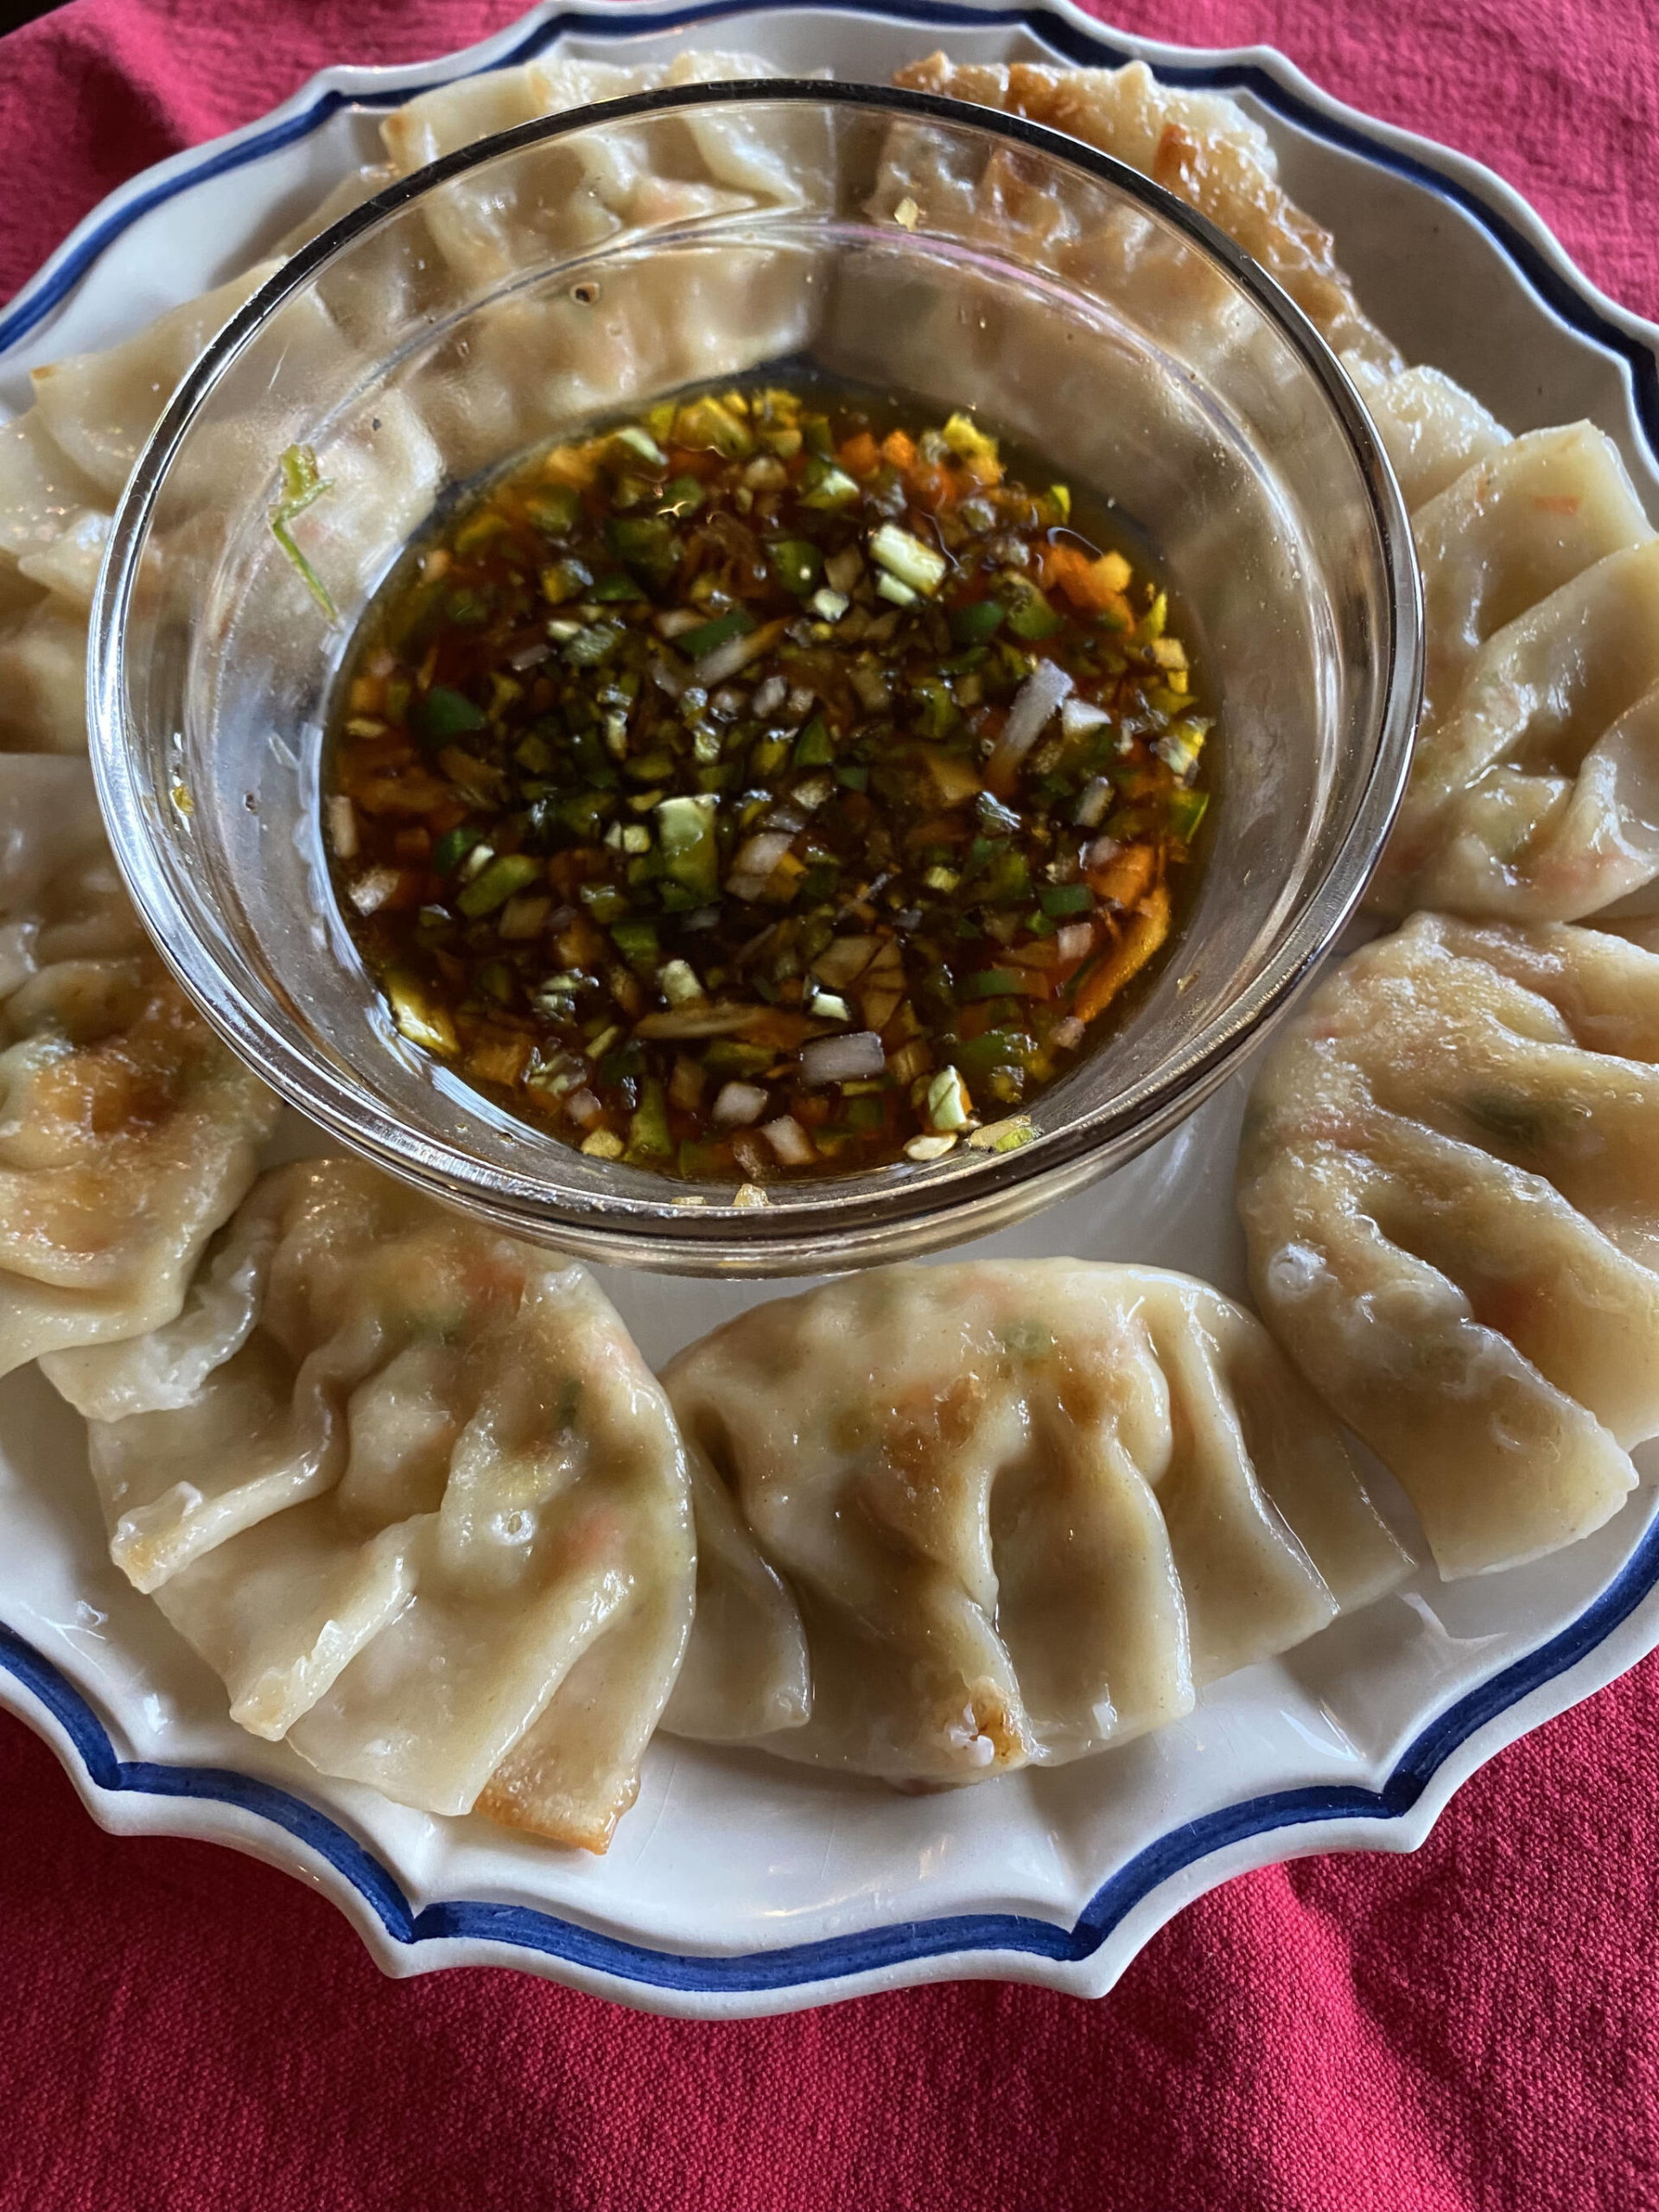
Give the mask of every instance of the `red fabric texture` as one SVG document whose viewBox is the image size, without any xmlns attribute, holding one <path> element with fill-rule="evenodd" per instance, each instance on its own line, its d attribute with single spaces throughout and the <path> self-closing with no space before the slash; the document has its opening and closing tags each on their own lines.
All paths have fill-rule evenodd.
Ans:
<svg viewBox="0 0 1659 2212">
<path fill-rule="evenodd" d="M 341 1918 L 296 1883 L 207 1846 L 101 1836 L 41 1745 L 0 1719 L 0 2212 L 314 2212 L 314 2208 L 710 2212 L 1070 2212 L 1196 2207 L 1209 2212 L 1620 2212 L 1659 2204 L 1659 1661 L 1503 1755 L 1465 1789 L 1417 1856 L 1313 1859 L 1238 1881 L 1179 1916 L 1099 2005 L 982 1983 L 910 1992 L 776 2021 L 719 2026 L 659 2022 L 504 1972 L 383 1982 Z M 1118 23 L 1197 45 L 1271 41 L 1346 99 L 1486 159 L 1532 200 L 1594 280 L 1637 309 L 1659 313 L 1659 16 L 1576 0 L 1424 0 L 1410 12 L 1339 0 L 1115 0 Z M 0 297 L 10 292 L 99 196 L 142 165 L 257 116 L 329 60 L 397 62 L 444 53 L 513 19 L 509 0 L 75 0 L 0 44 Z"/>
</svg>

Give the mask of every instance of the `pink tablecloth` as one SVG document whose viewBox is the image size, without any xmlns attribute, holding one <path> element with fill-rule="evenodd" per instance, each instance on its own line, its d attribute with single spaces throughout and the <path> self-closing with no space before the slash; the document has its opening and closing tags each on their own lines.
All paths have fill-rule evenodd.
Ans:
<svg viewBox="0 0 1659 2212">
<path fill-rule="evenodd" d="M 670 2212 L 1068 2212 L 1094 2207 L 1276 2212 L 1465 2212 L 1465 2207 L 1624 2212 L 1659 2204 L 1659 1665 L 1654 1663 L 1502 1757 L 1466 1789 L 1416 1858 L 1319 1859 L 1241 1880 L 1181 1916 L 1099 2005 L 986 1984 L 899 1994 L 796 2018 L 726 2027 L 659 2023 L 511 1975 L 467 1972 L 399 1986 L 381 1981 L 341 1920 L 296 1884 L 204 1846 L 105 1839 L 83 1815 L 49 1754 L 12 1722 L 0 1734 L 0 2212 L 338 2212 L 557 2207 Z M 1527 193 L 1598 283 L 1636 308 L 1659 314 L 1659 16 L 1582 0 L 1433 0 L 1386 13 L 1364 0 L 1118 0 L 1116 21 L 1190 42 L 1274 41 L 1344 98 L 1482 156 Z M 444 52 L 510 20 L 512 0 L 77 0 L 0 46 L 0 296 L 22 278 L 99 196 L 143 164 L 258 114 L 327 60 L 395 61 Z"/>
</svg>

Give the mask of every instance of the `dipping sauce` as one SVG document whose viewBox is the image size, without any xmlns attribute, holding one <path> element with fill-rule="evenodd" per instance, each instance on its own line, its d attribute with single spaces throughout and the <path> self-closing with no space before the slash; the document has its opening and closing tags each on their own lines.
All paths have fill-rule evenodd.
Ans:
<svg viewBox="0 0 1659 2212">
<path fill-rule="evenodd" d="M 343 915 L 404 1035 L 538 1129 L 594 1154 L 705 1181 L 820 1174 L 1027 1141 L 1020 1109 L 1096 1044 L 1104 1015 L 1169 933 L 1171 874 L 1185 864 L 1207 801 L 1194 785 L 1207 731 L 1162 588 L 1075 510 L 1068 486 L 1016 481 L 981 427 L 851 395 L 760 388 L 695 394 L 533 457 L 449 513 L 377 599 L 346 670 L 325 769 L 326 830 Z"/>
</svg>

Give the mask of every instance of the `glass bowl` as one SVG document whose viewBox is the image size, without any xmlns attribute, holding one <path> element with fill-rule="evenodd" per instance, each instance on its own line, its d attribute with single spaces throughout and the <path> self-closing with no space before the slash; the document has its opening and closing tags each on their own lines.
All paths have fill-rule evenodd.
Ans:
<svg viewBox="0 0 1659 2212">
<path fill-rule="evenodd" d="M 164 957 L 228 1043 L 296 1107 L 383 1168 L 518 1234 L 604 1262 L 701 1273 L 789 1274 L 891 1260 L 997 1228 L 1120 1164 L 1183 1118 L 1228 1072 L 1338 932 L 1378 855 L 1403 783 L 1420 687 L 1420 606 L 1410 535 L 1399 493 L 1361 407 L 1327 348 L 1270 279 L 1210 225 L 1138 173 L 1049 130 L 939 98 L 859 86 L 772 81 L 658 92 L 529 125 L 476 144 L 390 188 L 305 247 L 234 317 L 177 394 L 140 460 L 118 514 L 94 610 L 91 709 L 98 784 L 121 868 Z M 1032 1105 L 1027 1145 L 766 1186 L 764 1204 L 579 1153 L 518 1122 L 397 1035 L 335 909 L 320 829 L 319 769 L 330 690 L 357 617 L 409 538 L 446 496 L 527 448 L 690 384 L 801 365 L 983 414 L 1143 526 L 1179 592 L 1221 728 L 1204 860 L 1173 940 L 1102 1046 Z M 312 446 L 330 489 L 293 527 L 337 611 L 331 621 L 273 537 L 280 456 L 296 442 Z"/>
</svg>

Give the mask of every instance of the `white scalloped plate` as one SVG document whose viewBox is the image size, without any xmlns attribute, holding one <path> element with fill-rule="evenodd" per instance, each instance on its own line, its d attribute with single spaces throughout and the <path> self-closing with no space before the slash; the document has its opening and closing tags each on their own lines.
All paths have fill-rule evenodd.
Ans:
<svg viewBox="0 0 1659 2212">
<path fill-rule="evenodd" d="M 82 1427 L 31 1370 L 0 1385 L 0 1698 L 52 1741 L 93 1815 L 109 1829 L 207 1837 L 289 1869 L 337 1901 L 390 1974 L 457 1964 L 507 1963 L 664 2012 L 719 2017 L 782 2010 L 929 1979 L 998 1975 L 1097 1995 L 1179 1905 L 1235 1872 L 1325 1848 L 1414 1848 L 1459 1783 L 1496 1750 L 1611 1680 L 1659 1643 L 1659 1535 L 1649 1484 L 1594 1538 L 1534 1567 L 1449 1588 L 1425 1571 L 1401 1594 L 1211 1689 L 1184 1723 L 1089 1762 L 918 1797 L 759 1758 L 658 1740 L 647 1756 L 640 1798 L 602 1861 L 509 1834 L 480 1821 L 433 1819 L 321 1776 L 229 1723 L 219 1685 L 109 1564 L 86 1469 Z M 1147 60 L 1173 80 L 1232 91 L 1272 132 L 1292 194 L 1332 229 L 1363 301 L 1410 358 L 1444 366 L 1516 429 L 1588 416 L 1616 439 L 1650 505 L 1659 492 L 1659 332 L 1615 308 L 1582 279 L 1526 204 L 1478 165 L 1340 106 L 1268 49 L 1203 54 L 1109 34 L 1070 7 L 911 4 L 773 8 L 736 3 L 646 13 L 635 7 L 544 8 L 480 47 L 415 70 L 330 70 L 261 122 L 141 175 L 98 208 L 0 319 L 0 410 L 26 404 L 30 365 L 116 339 L 249 262 L 356 163 L 378 157 L 378 116 L 423 86 L 546 50 L 645 57 L 684 42 L 753 48 L 792 72 L 875 80 L 940 43 L 962 59 Z M 976 1249 L 1132 1259 L 1191 1270 L 1242 1296 L 1243 1266 L 1230 1190 L 1241 1095 L 1234 1084 L 1161 1145 L 1079 1198 Z M 765 1293 L 750 1288 L 612 1274 L 606 1284 L 653 1360 Z"/>
</svg>

